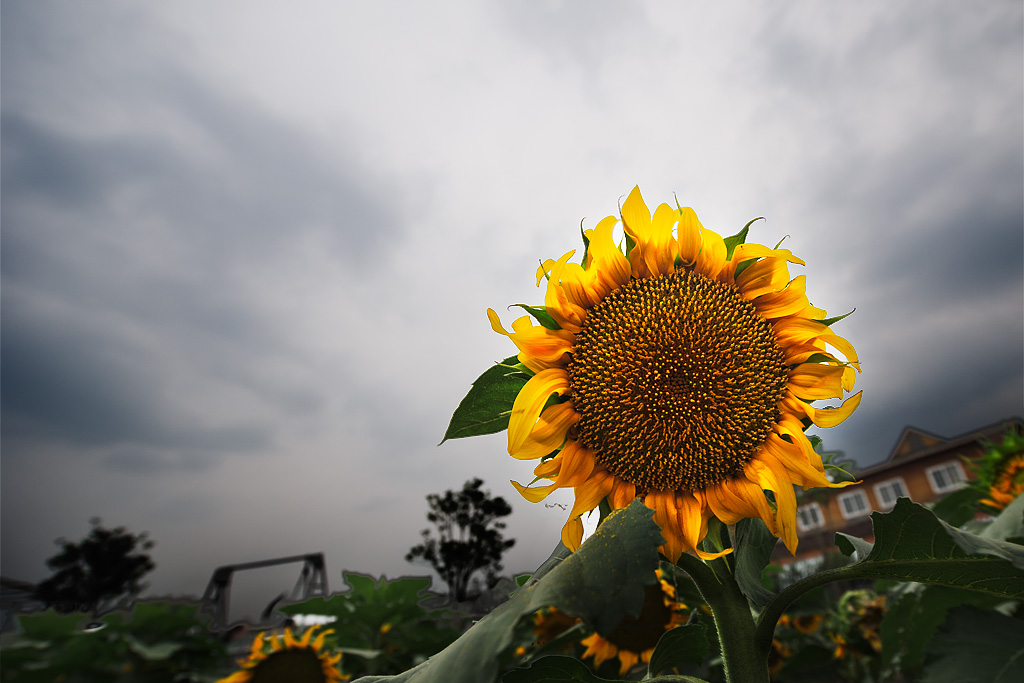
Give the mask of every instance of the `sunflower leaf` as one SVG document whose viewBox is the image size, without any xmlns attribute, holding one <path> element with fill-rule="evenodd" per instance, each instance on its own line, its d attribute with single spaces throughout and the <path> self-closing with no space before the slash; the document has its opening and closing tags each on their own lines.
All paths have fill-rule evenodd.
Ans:
<svg viewBox="0 0 1024 683">
<path fill-rule="evenodd" d="M 881 623 L 882 661 L 885 665 L 898 663 L 900 671 L 904 676 L 918 677 L 925 662 L 926 647 L 945 620 L 950 610 L 960 605 L 971 604 L 989 608 L 994 607 L 1002 598 L 955 588 L 914 584 L 903 590 L 890 591 L 888 607 Z"/>
<path fill-rule="evenodd" d="M 864 578 L 893 579 L 957 587 L 997 594 L 1018 599 L 1024 596 L 1024 547 L 1008 542 L 985 538 L 954 528 L 938 519 L 931 511 L 905 498 L 900 498 L 891 513 L 872 512 L 875 541 L 869 553 L 857 562 L 841 569 L 839 573 Z M 848 536 L 837 534 L 837 543 L 846 554 L 852 546 L 861 551 L 866 549 L 866 542 L 856 543 Z"/>
<path fill-rule="evenodd" d="M 969 606 L 960 606 L 952 609 L 945 624 L 928 646 L 927 663 L 922 683 L 1009 683 L 1024 680 L 1024 621 L 1006 616 L 994 610 L 985 610 Z"/>
<path fill-rule="evenodd" d="M 572 657 L 564 656 L 547 656 L 534 661 L 526 668 L 517 668 L 506 673 L 501 679 L 502 683 L 613 683 L 613 679 L 608 679 L 595 675 L 585 663 Z"/>
<path fill-rule="evenodd" d="M 514 401 L 519 392 L 529 379 L 525 374 L 513 368 L 518 362 L 517 356 L 512 356 L 491 367 L 475 380 L 470 390 L 455 410 L 441 443 L 449 439 L 496 433 L 507 429 Z"/>
<path fill-rule="evenodd" d="M 531 315 L 539 324 L 548 329 L 554 330 L 558 330 L 562 329 L 550 314 L 548 314 L 545 307 L 541 306 L 532 306 L 524 304 L 514 304 L 509 307 L 518 306 Z"/>
<path fill-rule="evenodd" d="M 707 636 L 707 625 L 700 623 L 682 625 L 666 632 L 660 639 L 651 657 L 647 675 L 652 678 L 662 671 L 677 667 L 681 664 L 689 662 L 699 664 L 703 662 L 708 653 L 710 646 Z"/>
</svg>

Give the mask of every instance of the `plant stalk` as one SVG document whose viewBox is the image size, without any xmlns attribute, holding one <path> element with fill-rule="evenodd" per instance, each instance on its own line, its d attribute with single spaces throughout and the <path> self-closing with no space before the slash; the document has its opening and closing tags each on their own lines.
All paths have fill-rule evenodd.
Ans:
<svg viewBox="0 0 1024 683">
<path fill-rule="evenodd" d="M 746 598 L 742 593 L 724 559 L 714 560 L 721 565 L 721 571 L 713 571 L 707 564 L 695 557 L 684 553 L 677 564 L 689 574 L 712 611 L 721 648 L 727 683 L 770 683 L 767 662 L 768 651 L 756 645 L 755 634 L 756 626 Z"/>
</svg>

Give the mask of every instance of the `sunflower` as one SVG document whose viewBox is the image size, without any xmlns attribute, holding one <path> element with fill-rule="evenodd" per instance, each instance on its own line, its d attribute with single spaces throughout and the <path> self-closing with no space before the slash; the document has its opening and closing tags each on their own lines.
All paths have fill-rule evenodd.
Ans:
<svg viewBox="0 0 1024 683">
<path fill-rule="evenodd" d="M 654 649 L 664 632 L 683 623 L 686 605 L 675 601 L 675 588 L 663 579 L 661 571 L 657 569 L 658 583 L 645 588 L 644 602 L 639 615 L 635 618 L 627 614 L 607 637 L 596 632 L 580 642 L 587 648 L 582 657 L 593 657 L 595 670 L 607 660 L 617 656 L 620 663 L 620 675 L 624 675 L 639 661 L 650 662 Z"/>
<path fill-rule="evenodd" d="M 332 656 L 322 651 L 325 637 L 334 631 L 329 629 L 321 632 L 311 644 L 311 638 L 319 626 L 315 625 L 307 630 L 301 640 L 296 640 L 289 629 L 285 630 L 283 638 L 272 636 L 268 639 L 271 651 L 264 653 L 265 645 L 264 633 L 260 633 L 254 640 L 250 656 L 244 660 L 239 660 L 240 670 L 216 683 L 303 683 L 336 683 L 350 679 L 348 675 L 341 674 L 338 666 L 342 654 Z"/>
<path fill-rule="evenodd" d="M 561 535 L 565 545 L 575 551 L 582 541 L 582 515 L 606 499 L 611 509 L 622 508 L 638 496 L 651 508 L 667 540 L 660 551 L 673 562 L 686 550 L 708 560 L 730 551 L 706 552 L 698 547 L 713 515 L 728 525 L 748 517 L 760 517 L 792 553 L 797 543 L 794 486 L 845 486 L 831 483 L 804 430 L 812 424 L 828 428 L 841 422 L 860 405 L 860 392 L 834 408 L 812 408 L 814 400 L 840 398 L 853 389 L 854 369 L 861 369 L 853 345 L 831 331 L 824 311 L 809 304 L 804 275 L 790 280 L 787 263 L 804 264 L 788 250 L 741 243 L 747 229 L 728 241 L 702 226 L 692 208 L 660 205 L 652 215 L 635 187 L 621 207 L 625 253 L 613 241 L 617 218 L 609 216 L 584 233 L 585 251 L 581 264 L 569 262 L 574 252 L 541 263 L 536 282 L 548 277 L 543 309 L 526 308 L 540 324 L 523 315 L 506 332 L 494 310 L 487 311 L 493 330 L 508 336 L 519 349 L 518 362 L 532 376 L 515 398 L 508 428 L 508 452 L 517 459 L 541 459 L 534 474 L 552 483 L 531 488 L 511 482 L 526 499 L 537 503 L 558 488 L 573 488 L 575 501 Z"/>
<path fill-rule="evenodd" d="M 995 510 L 1002 510 L 1024 492 L 1024 453 L 1018 453 L 1005 459 L 986 492 L 986 497 L 979 502 Z"/>
</svg>

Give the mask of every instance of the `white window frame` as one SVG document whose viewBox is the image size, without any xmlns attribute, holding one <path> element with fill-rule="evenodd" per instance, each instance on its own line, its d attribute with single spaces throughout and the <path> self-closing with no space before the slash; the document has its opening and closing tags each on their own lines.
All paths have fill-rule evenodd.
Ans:
<svg viewBox="0 0 1024 683">
<path fill-rule="evenodd" d="M 967 483 L 965 474 L 961 463 L 957 460 L 951 460 L 927 468 L 926 472 L 930 486 L 935 493 L 940 494 L 959 489 L 964 487 Z M 956 470 L 958 480 L 942 487 L 938 485 L 934 478 L 934 472 L 952 469 Z"/>
<path fill-rule="evenodd" d="M 909 497 L 909 492 L 905 482 L 902 477 L 895 477 L 877 483 L 872 487 L 880 510 L 888 510 L 893 508 L 896 502 L 899 497 Z M 898 484 L 902 491 L 899 495 L 895 496 L 891 502 L 886 502 L 880 492 L 885 488 L 894 484 Z"/>
<path fill-rule="evenodd" d="M 799 506 L 797 512 L 797 525 L 799 531 L 804 532 L 824 527 L 825 523 L 823 512 L 819 503 L 812 502 L 807 504 Z M 800 512 L 802 510 L 812 510 L 812 508 L 815 512 L 817 523 L 813 524 L 805 524 Z"/>
<path fill-rule="evenodd" d="M 837 502 L 840 512 L 845 520 L 853 519 L 867 515 L 872 511 L 867 497 L 864 491 L 859 489 L 837 495 Z M 845 500 L 858 498 L 862 504 L 862 508 L 854 512 L 847 512 L 845 504 Z"/>
</svg>

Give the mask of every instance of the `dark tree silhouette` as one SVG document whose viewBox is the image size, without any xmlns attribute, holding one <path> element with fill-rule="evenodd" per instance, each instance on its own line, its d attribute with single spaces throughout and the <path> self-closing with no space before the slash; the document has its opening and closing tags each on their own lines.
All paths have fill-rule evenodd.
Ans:
<svg viewBox="0 0 1024 683">
<path fill-rule="evenodd" d="M 96 612 L 109 605 L 116 599 L 127 594 L 138 594 L 145 586 L 139 582 L 143 576 L 154 569 L 155 565 L 145 551 L 153 547 L 154 543 L 146 538 L 146 532 L 136 535 L 127 532 L 123 526 L 110 530 L 102 527 L 100 519 L 94 518 L 89 521 L 93 527 L 89 535 L 77 544 L 63 539 L 55 541 L 63 549 L 45 562 L 55 573 L 36 587 L 35 596 L 40 600 L 62 612 L 81 611 Z"/>
<path fill-rule="evenodd" d="M 466 482 L 460 492 L 446 491 L 444 495 L 430 494 L 426 499 L 431 510 L 426 518 L 437 527 L 438 538 L 432 538 L 430 530 L 422 530 L 424 541 L 410 550 L 405 559 L 410 562 L 420 559 L 430 564 L 447 584 L 456 601 L 466 601 L 471 576 L 477 571 L 483 571 L 489 585 L 493 585 L 502 566 L 501 559 L 504 552 L 515 544 L 514 539 L 505 540 L 501 534 L 506 525 L 497 519 L 510 515 L 513 510 L 502 497 L 491 498 L 489 492 L 481 491 L 482 480 L 476 478 Z"/>
</svg>

